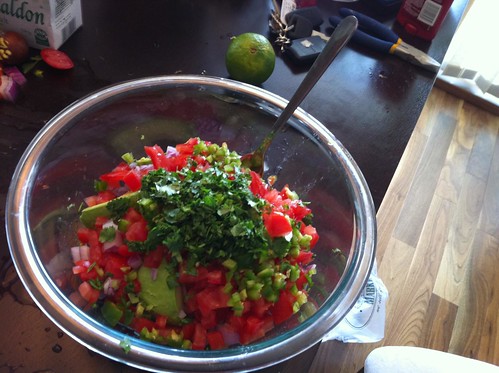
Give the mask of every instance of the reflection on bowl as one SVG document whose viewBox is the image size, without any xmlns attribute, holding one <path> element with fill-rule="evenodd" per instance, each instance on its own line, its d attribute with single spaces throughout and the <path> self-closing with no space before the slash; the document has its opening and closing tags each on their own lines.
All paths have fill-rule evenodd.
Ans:
<svg viewBox="0 0 499 373">
<path fill-rule="evenodd" d="M 112 359 L 143 369 L 185 371 L 232 371 L 257 369 L 275 364 L 298 354 L 316 343 L 343 318 L 356 301 L 369 275 L 375 254 L 376 232 L 375 214 L 370 194 L 362 174 L 347 151 L 323 125 L 299 108 L 285 130 L 278 135 L 266 156 L 266 175 L 277 175 L 277 189 L 287 184 L 310 204 L 321 239 L 315 249 L 317 272 L 309 296 L 318 306 L 317 312 L 305 319 L 298 314 L 272 330 L 265 338 L 249 345 L 214 351 L 179 350 L 136 339 L 106 326 L 74 305 L 58 287 L 56 274 L 62 270 L 71 270 L 70 247 L 76 244 L 77 211 L 84 197 L 93 193 L 93 180 L 113 167 L 121 155 L 127 152 L 142 154 L 144 145 L 175 145 L 195 136 L 216 143 L 226 142 L 231 149 L 243 154 L 256 148 L 286 103 L 284 99 L 256 87 L 225 79 L 202 76 L 173 76 L 148 78 L 115 85 L 85 97 L 62 111 L 41 130 L 25 152 L 14 174 L 7 201 L 7 232 L 10 249 L 17 270 L 25 286 L 37 304 L 60 328 L 87 347 Z M 132 350 L 125 352 L 121 346 L 126 338 Z"/>
</svg>

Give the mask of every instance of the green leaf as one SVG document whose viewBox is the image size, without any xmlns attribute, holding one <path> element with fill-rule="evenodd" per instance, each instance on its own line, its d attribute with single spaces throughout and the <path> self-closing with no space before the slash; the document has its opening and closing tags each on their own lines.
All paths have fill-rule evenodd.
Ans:
<svg viewBox="0 0 499 373">
<path fill-rule="evenodd" d="M 113 220 L 116 219 L 121 218 L 126 212 L 130 206 L 130 201 L 126 198 L 116 198 L 106 203 L 108 204 L 107 205 L 107 209 L 112 212 L 111 213 L 111 217 Z"/>
<path fill-rule="evenodd" d="M 101 230 L 99 237 L 99 242 L 103 243 L 108 242 L 110 242 L 114 240 L 116 236 L 116 229 L 113 227 L 106 227 Z"/>
</svg>

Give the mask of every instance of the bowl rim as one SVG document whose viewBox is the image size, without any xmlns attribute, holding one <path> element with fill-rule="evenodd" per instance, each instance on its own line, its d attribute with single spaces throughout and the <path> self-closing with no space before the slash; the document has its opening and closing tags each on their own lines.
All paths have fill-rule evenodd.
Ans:
<svg viewBox="0 0 499 373">
<path fill-rule="evenodd" d="M 5 215 L 8 245 L 17 273 L 31 297 L 48 318 L 74 339 L 88 348 L 111 359 L 145 370 L 213 371 L 217 370 L 248 371 L 273 365 L 295 356 L 320 341 L 326 333 L 336 326 L 354 305 L 368 280 L 375 258 L 377 234 L 374 204 L 366 181 L 351 155 L 329 130 L 315 118 L 299 107 L 292 116 L 314 131 L 315 135 L 334 152 L 349 178 L 350 192 L 355 202 L 353 205 L 357 236 L 355 242 L 358 250 L 352 250 L 359 257 L 349 259 L 352 271 L 363 274 L 362 278 L 343 275 L 338 286 L 341 296 L 333 300 L 329 299 L 324 303 L 330 312 L 317 312 L 287 334 L 287 338 L 275 337 L 269 340 L 245 346 L 217 351 L 198 351 L 180 350 L 152 344 L 148 342 L 131 339 L 132 349 L 126 354 L 121 345 L 124 335 L 98 323 L 85 313 L 73 306 L 69 300 L 55 285 L 38 257 L 31 234 L 25 236 L 20 233 L 29 230 L 28 214 L 24 211 L 36 169 L 37 159 L 49 141 L 69 122 L 90 107 L 125 92 L 166 85 L 194 85 L 219 87 L 258 98 L 282 110 L 288 101 L 280 96 L 258 87 L 229 79 L 204 75 L 167 75 L 135 79 L 107 86 L 72 103 L 47 122 L 27 147 L 14 172 L 7 196 Z M 319 327 L 309 328 L 313 322 Z"/>
</svg>

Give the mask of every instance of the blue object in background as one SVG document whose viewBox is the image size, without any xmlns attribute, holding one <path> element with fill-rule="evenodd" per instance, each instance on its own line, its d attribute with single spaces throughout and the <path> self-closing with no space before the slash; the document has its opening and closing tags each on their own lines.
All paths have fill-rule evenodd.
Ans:
<svg viewBox="0 0 499 373">
<path fill-rule="evenodd" d="M 339 13 L 341 17 L 346 17 L 352 15 L 358 19 L 358 28 L 355 32 L 351 40 L 356 43 L 364 46 L 381 53 L 386 54 L 392 54 L 435 73 L 440 69 L 440 63 L 418 49 L 404 42 L 397 34 L 380 22 L 366 15 L 348 8 L 340 8 Z M 328 18 L 332 26 L 336 26 L 340 22 L 342 18 L 336 16 L 332 16 Z"/>
</svg>

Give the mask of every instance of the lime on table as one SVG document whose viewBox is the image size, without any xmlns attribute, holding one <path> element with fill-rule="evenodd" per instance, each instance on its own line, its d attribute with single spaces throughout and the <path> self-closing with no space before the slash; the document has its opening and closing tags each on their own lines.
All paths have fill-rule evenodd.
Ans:
<svg viewBox="0 0 499 373">
<path fill-rule="evenodd" d="M 232 78 L 244 82 L 257 85 L 262 83 L 268 79 L 274 70 L 275 62 L 275 52 L 270 42 L 265 36 L 255 33 L 244 33 L 233 38 L 228 47 L 225 60 L 227 69 Z"/>
</svg>

